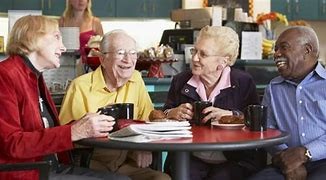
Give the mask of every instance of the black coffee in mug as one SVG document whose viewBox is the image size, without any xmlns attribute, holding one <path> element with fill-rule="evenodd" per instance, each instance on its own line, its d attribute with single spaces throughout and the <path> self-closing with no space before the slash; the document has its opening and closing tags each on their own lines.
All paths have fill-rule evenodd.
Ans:
<svg viewBox="0 0 326 180">
<path fill-rule="evenodd" d="M 207 114 L 204 114 L 202 111 L 206 108 L 210 106 L 212 106 L 212 102 L 208 101 L 197 101 L 193 102 L 193 118 L 192 120 L 194 124 L 199 125 L 201 124 L 202 120 Z"/>
<path fill-rule="evenodd" d="M 248 128 L 252 131 L 265 131 L 267 128 L 267 107 L 262 105 L 249 105 L 245 110 L 245 123 Z"/>
</svg>

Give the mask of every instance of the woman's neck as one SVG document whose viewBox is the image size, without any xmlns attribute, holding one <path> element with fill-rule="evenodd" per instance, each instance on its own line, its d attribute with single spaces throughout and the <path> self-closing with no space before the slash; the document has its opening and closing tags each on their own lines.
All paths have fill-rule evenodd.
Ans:
<svg viewBox="0 0 326 180">
<path fill-rule="evenodd" d="M 39 62 L 41 62 L 36 58 L 38 57 L 36 53 L 37 52 L 33 52 L 31 53 L 27 55 L 26 55 L 30 61 L 31 63 L 35 68 L 36 69 L 40 72 L 43 72 L 45 70 Z"/>
<path fill-rule="evenodd" d="M 200 79 L 203 84 L 205 88 L 207 98 L 208 97 L 209 97 L 211 93 L 219 82 L 221 75 L 222 74 L 215 75 L 217 74 L 213 74 L 208 76 L 202 77 L 200 77 Z"/>
<path fill-rule="evenodd" d="M 73 18 L 76 19 L 83 19 L 84 17 L 84 11 L 74 11 L 73 14 Z"/>
<path fill-rule="evenodd" d="M 83 11 L 75 11 L 73 12 L 73 16 L 69 21 L 69 25 L 75 27 L 79 27 L 86 21 L 88 20 L 86 18 L 85 20 L 84 13 Z"/>
</svg>

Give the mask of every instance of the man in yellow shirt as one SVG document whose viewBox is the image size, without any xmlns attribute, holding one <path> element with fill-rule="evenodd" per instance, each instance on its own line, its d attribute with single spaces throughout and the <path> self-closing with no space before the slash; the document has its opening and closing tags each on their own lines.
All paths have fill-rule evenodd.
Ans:
<svg viewBox="0 0 326 180">
<path fill-rule="evenodd" d="M 139 72 L 134 69 L 137 61 L 136 41 L 122 30 L 115 30 L 104 35 L 100 45 L 100 59 L 101 65 L 95 71 L 76 78 L 71 84 L 63 100 L 59 117 L 61 124 L 66 124 L 81 118 L 88 112 L 96 112 L 101 107 L 115 103 L 134 103 L 134 119 L 147 121 L 150 113 L 154 108 L 144 83 Z M 108 170 L 127 175 L 133 179 L 165 180 L 171 177 L 161 172 L 148 168 L 152 161 L 152 154 L 149 152 L 114 150 L 95 148 L 90 167 L 99 170 Z"/>
</svg>

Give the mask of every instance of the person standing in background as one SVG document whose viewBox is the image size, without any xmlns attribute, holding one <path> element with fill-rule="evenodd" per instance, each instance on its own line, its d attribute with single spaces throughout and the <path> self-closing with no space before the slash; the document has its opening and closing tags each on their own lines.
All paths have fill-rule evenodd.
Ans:
<svg viewBox="0 0 326 180">
<path fill-rule="evenodd" d="M 59 20 L 59 26 L 62 27 L 79 27 L 80 34 L 79 38 L 80 44 L 80 51 L 82 63 L 85 63 L 87 55 L 85 51 L 85 47 L 92 36 L 98 35 L 103 36 L 103 30 L 100 19 L 94 16 L 93 16 L 91 8 L 92 1 L 90 0 L 66 0 L 66 8 L 62 16 Z"/>
</svg>

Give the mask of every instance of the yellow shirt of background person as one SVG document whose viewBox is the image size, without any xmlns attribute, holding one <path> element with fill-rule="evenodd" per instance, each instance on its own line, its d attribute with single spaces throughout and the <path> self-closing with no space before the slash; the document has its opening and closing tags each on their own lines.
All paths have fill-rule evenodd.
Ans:
<svg viewBox="0 0 326 180">
<path fill-rule="evenodd" d="M 102 72 L 101 66 L 94 71 L 81 76 L 73 80 L 64 98 L 61 108 L 59 117 L 61 125 L 69 123 L 70 121 L 79 119 L 84 116 L 88 112 L 95 112 L 101 107 L 114 103 L 134 103 L 134 119 L 144 120 L 148 120 L 149 113 L 154 109 L 152 102 L 146 88 L 143 80 L 140 73 L 135 70 L 127 83 L 114 92 L 109 92 L 106 87 L 106 86 Z"/>
</svg>

